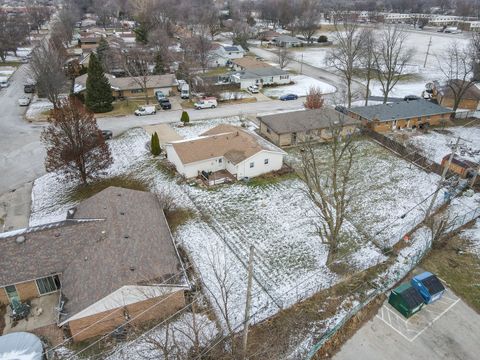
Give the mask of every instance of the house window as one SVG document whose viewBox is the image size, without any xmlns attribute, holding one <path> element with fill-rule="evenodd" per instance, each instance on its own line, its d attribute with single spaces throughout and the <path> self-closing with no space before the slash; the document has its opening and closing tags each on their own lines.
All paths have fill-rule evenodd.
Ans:
<svg viewBox="0 0 480 360">
<path fill-rule="evenodd" d="M 4 288 L 8 298 L 10 301 L 15 300 L 20 300 L 16 289 L 15 285 L 9 285 Z"/>
<path fill-rule="evenodd" d="M 60 281 L 58 275 L 54 275 L 54 276 L 47 277 L 36 280 L 37 285 L 40 295 L 48 294 L 49 293 L 54 292 L 60 289 Z"/>
<path fill-rule="evenodd" d="M 280 78 L 282 80 L 290 78 L 289 77 L 289 75 L 281 75 Z"/>
<path fill-rule="evenodd" d="M 269 159 L 267 158 L 268 159 L 264 159 L 264 164 L 267 165 L 269 164 Z"/>
<path fill-rule="evenodd" d="M 271 131 L 270 128 L 267 127 L 266 129 L 267 133 L 269 133 L 270 135 Z"/>
<path fill-rule="evenodd" d="M 251 162 L 250 164 L 250 168 L 253 168 L 254 166 L 254 162 Z"/>
<path fill-rule="evenodd" d="M 131 89 L 130 92 L 133 93 L 143 93 L 144 91 L 144 89 L 140 88 L 142 89 Z"/>
<path fill-rule="evenodd" d="M 218 163 L 222 163 L 222 158 L 219 158 L 218 161 Z"/>
</svg>

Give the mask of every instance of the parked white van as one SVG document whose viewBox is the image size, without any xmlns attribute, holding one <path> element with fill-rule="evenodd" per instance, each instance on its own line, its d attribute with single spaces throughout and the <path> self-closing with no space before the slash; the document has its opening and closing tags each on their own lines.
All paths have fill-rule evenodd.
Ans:
<svg viewBox="0 0 480 360">
<path fill-rule="evenodd" d="M 139 108 L 133 113 L 137 116 L 150 115 L 156 114 L 156 108 L 157 107 L 153 106 L 144 105 L 144 106 L 137 107 Z"/>
<path fill-rule="evenodd" d="M 186 83 L 182 85 L 181 90 L 181 98 L 184 99 L 188 99 L 190 96 L 189 89 L 189 85 Z"/>
<path fill-rule="evenodd" d="M 217 105 L 217 99 L 213 97 L 209 97 L 203 99 L 198 102 L 194 103 L 194 105 L 195 109 L 200 110 L 198 109 L 215 108 Z"/>
</svg>

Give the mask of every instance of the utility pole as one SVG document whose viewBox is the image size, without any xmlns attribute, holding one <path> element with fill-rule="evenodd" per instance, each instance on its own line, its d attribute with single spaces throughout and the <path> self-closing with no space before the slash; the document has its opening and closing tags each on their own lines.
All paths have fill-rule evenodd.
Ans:
<svg viewBox="0 0 480 360">
<path fill-rule="evenodd" d="M 451 154 L 450 155 L 447 163 L 443 170 L 441 179 L 440 180 L 437 186 L 437 188 L 434 194 L 426 213 L 425 218 L 426 219 L 428 218 L 436 200 L 439 191 L 450 167 L 452 160 L 458 148 L 459 143 L 461 138 L 459 137 L 458 137 L 455 144 Z"/>
<path fill-rule="evenodd" d="M 304 75 L 303 74 L 303 62 L 304 54 L 302 51 L 301 57 L 301 61 L 300 65 L 301 63 L 300 74 Z"/>
<path fill-rule="evenodd" d="M 247 353 L 248 331 L 250 320 L 251 295 L 253 275 L 254 246 L 251 244 L 250 249 L 248 269 L 247 292 L 246 300 L 244 325 L 243 340 L 242 359 L 245 360 Z"/>
<path fill-rule="evenodd" d="M 426 54 L 424 64 L 424 69 L 426 66 L 427 60 L 429 55 L 429 51 L 432 43 L 432 37 L 430 37 L 429 43 L 428 45 Z"/>
</svg>

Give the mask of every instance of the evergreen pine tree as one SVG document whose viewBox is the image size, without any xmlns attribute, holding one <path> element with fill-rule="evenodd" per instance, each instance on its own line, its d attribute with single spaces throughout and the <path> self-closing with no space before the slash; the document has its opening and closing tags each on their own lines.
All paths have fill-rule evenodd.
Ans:
<svg viewBox="0 0 480 360">
<path fill-rule="evenodd" d="M 91 53 L 89 62 L 88 73 L 86 84 L 86 92 L 85 103 L 88 109 L 93 112 L 99 113 L 111 111 L 113 108 L 112 104 L 113 98 L 109 82 L 105 75 L 101 64 L 97 56 L 93 53 Z"/>
<path fill-rule="evenodd" d="M 157 156 L 159 156 L 161 152 L 161 149 L 159 139 L 157 132 L 156 131 L 153 135 L 152 133 L 151 142 L 151 151 L 152 155 Z"/>
<path fill-rule="evenodd" d="M 158 52 L 155 58 L 155 66 L 153 72 L 154 75 L 160 75 L 165 74 L 165 65 L 163 59 L 163 58 L 160 52 Z"/>
<path fill-rule="evenodd" d="M 183 111 L 181 117 L 181 122 L 185 125 L 187 125 L 189 122 L 189 116 L 187 112 L 185 111 Z"/>
<path fill-rule="evenodd" d="M 106 69 L 106 63 L 108 51 L 109 51 L 110 47 L 107 41 L 106 41 L 104 37 L 101 37 L 96 52 L 99 60 L 103 67 L 105 71 Z"/>
<path fill-rule="evenodd" d="M 147 44 L 148 42 L 148 33 L 144 25 L 145 24 L 140 23 L 138 27 L 133 30 L 135 34 L 136 41 L 143 44 Z"/>
</svg>

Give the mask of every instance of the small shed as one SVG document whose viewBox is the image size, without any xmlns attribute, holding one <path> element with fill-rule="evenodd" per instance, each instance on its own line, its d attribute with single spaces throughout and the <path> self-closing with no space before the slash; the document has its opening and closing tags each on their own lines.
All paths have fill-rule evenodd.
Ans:
<svg viewBox="0 0 480 360">
<path fill-rule="evenodd" d="M 420 311 L 424 304 L 423 298 L 417 290 L 412 285 L 408 284 L 403 284 L 392 290 L 388 302 L 405 317 L 408 318 Z"/>
<path fill-rule="evenodd" d="M 445 288 L 436 275 L 429 272 L 424 272 L 414 277 L 411 281 L 411 285 L 416 288 L 424 300 L 424 304 L 430 304 L 441 298 L 445 291 Z"/>
</svg>

